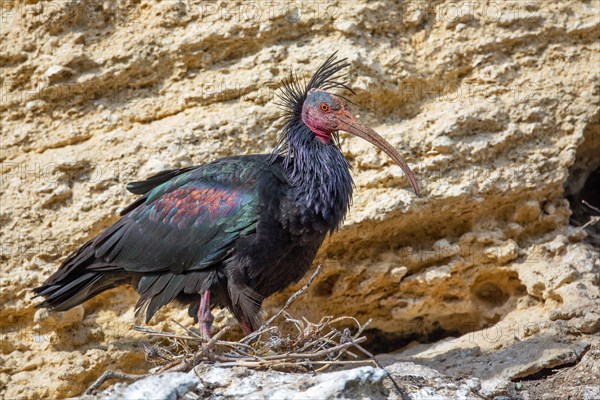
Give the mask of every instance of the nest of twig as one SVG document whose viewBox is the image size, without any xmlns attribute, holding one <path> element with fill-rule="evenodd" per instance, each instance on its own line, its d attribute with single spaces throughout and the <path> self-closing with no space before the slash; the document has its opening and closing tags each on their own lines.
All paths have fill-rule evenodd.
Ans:
<svg viewBox="0 0 600 400">
<path fill-rule="evenodd" d="M 338 318 L 324 317 L 317 324 L 304 319 L 294 319 L 287 312 L 283 312 L 284 320 L 281 326 L 267 326 L 239 341 L 229 341 L 221 339 L 227 328 L 220 331 L 211 339 L 207 341 L 200 335 L 186 328 L 186 335 L 155 331 L 150 329 L 137 327 L 136 329 L 152 336 L 164 338 L 164 340 L 146 349 L 147 359 L 163 364 L 154 370 L 161 372 L 177 370 L 186 372 L 199 364 L 214 364 L 220 367 L 230 367 L 239 366 L 260 369 L 271 369 L 290 372 L 323 371 L 330 367 L 361 363 L 372 363 L 371 355 L 359 345 L 367 339 L 362 334 L 369 322 L 362 324 L 352 317 L 342 317 Z M 351 321 L 356 327 L 354 335 L 350 328 L 339 329 L 335 326 Z M 286 325 L 292 328 L 292 334 L 283 334 L 287 329 Z M 365 359 L 366 354 L 370 359 Z"/>
</svg>

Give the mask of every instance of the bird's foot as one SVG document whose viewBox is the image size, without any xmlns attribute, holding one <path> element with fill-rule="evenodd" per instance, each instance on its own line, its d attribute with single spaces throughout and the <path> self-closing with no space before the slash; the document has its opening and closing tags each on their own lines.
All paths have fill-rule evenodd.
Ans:
<svg viewBox="0 0 600 400">
<path fill-rule="evenodd" d="M 207 340 L 211 339 L 212 335 L 212 326 L 214 319 L 214 317 L 210 310 L 208 312 L 200 322 L 200 331 L 202 336 Z"/>
</svg>

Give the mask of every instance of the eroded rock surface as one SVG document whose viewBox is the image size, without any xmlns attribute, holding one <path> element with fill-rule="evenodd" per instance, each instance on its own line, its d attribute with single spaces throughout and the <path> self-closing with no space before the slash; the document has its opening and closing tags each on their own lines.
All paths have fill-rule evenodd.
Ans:
<svg viewBox="0 0 600 400">
<path fill-rule="evenodd" d="M 370 145 L 342 134 L 343 149 L 353 166 L 356 185 L 354 204 L 345 226 L 328 240 L 317 258 L 325 270 L 306 294 L 289 311 L 316 321 L 323 315 L 352 315 L 363 322 L 372 317 L 370 349 L 390 353 L 411 341 L 430 342 L 451 336 L 457 339 L 430 345 L 432 358 L 475 349 L 463 359 L 478 380 L 477 355 L 498 353 L 511 346 L 525 346 L 531 355 L 548 334 L 558 337 L 569 365 L 600 331 L 599 255 L 583 229 L 570 225 L 571 209 L 577 210 L 573 223 L 585 224 L 591 212 L 580 200 L 592 201 L 595 190 L 586 183 L 597 177 L 600 127 L 599 94 L 600 19 L 597 2 L 495 2 L 413 2 L 403 3 L 348 1 L 254 4 L 189 1 L 81 1 L 71 2 L 3 2 L 0 49 L 1 75 L 0 196 L 1 286 L 0 390 L 5 398 L 62 397 L 78 395 L 107 368 L 140 374 L 150 368 L 141 351 L 140 335 L 131 330 L 136 293 L 124 287 L 83 304 L 84 312 L 54 317 L 36 314 L 31 289 L 43 282 L 65 256 L 116 219 L 118 211 L 135 198 L 125 190 L 125 183 L 167 168 L 203 163 L 227 155 L 270 151 L 281 124 L 273 95 L 291 69 L 305 78 L 334 50 L 350 60 L 349 84 L 356 91 L 354 111 L 402 152 L 414 169 L 425 194 L 415 198 L 399 168 Z M 185 311 L 174 305 L 159 313 L 150 325 L 157 330 L 171 327 L 170 318 L 191 325 Z M 557 366 L 557 353 L 547 364 L 498 377 L 512 380 Z M 272 314 L 291 292 L 293 288 L 269 300 L 264 311 Z M 450 366 L 437 359 L 440 372 L 451 377 Z M 220 312 L 220 324 L 231 320 Z"/>
</svg>

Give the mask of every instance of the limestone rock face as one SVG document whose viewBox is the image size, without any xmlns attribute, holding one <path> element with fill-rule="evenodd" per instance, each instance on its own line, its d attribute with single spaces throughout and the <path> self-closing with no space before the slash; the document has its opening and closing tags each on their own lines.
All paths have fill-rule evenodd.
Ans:
<svg viewBox="0 0 600 400">
<path fill-rule="evenodd" d="M 73 2 L 3 2 L 1 11 L 0 142 L 0 325 L 0 392 L 5 398 L 65 397 L 78 395 L 107 368 L 139 373 L 147 371 L 138 334 L 132 332 L 135 291 L 118 288 L 89 301 L 74 313 L 55 316 L 36 314 L 31 289 L 41 283 L 70 252 L 117 219 L 118 211 L 134 200 L 124 184 L 164 169 L 204 163 L 226 155 L 269 152 L 281 126 L 275 93 L 291 69 L 305 78 L 333 51 L 350 60 L 349 84 L 355 91 L 353 111 L 400 150 L 414 170 L 423 189 L 422 197 L 415 197 L 401 171 L 385 155 L 359 139 L 342 134 L 342 147 L 352 166 L 356 186 L 353 207 L 342 230 L 328 238 L 316 260 L 325 267 L 313 285 L 290 309 L 291 314 L 317 320 L 324 315 L 351 315 L 363 322 L 373 318 L 368 334 L 372 351 L 389 353 L 413 340 L 425 343 L 451 338 L 422 347 L 415 344 L 394 357 L 426 364 L 446 374 L 467 373 L 486 380 L 485 393 L 493 393 L 493 379 L 516 379 L 577 361 L 594 346 L 600 323 L 598 225 L 580 229 L 595 212 L 581 201 L 597 206 L 600 158 L 599 12 L 595 1 L 555 2 L 419 2 L 349 1 L 297 2 L 107 1 L 84 0 Z M 515 345 L 531 346 L 527 363 L 487 374 L 482 357 Z M 154 329 L 166 329 L 171 318 L 190 325 L 185 311 L 175 305 L 160 312 L 151 323 Z M 265 302 L 265 313 L 272 314 L 295 288 L 291 288 Z M 473 367 L 467 372 L 445 361 L 454 353 Z M 557 335 L 560 343 L 545 339 Z M 221 312 L 222 324 L 230 320 Z"/>
</svg>

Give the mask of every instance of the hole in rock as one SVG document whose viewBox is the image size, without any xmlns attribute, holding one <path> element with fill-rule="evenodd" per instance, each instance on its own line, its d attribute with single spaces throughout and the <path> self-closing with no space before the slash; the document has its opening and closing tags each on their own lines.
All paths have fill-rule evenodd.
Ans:
<svg viewBox="0 0 600 400">
<path fill-rule="evenodd" d="M 314 295 L 318 297 L 324 297 L 329 296 L 332 294 L 334 286 L 337 281 L 339 277 L 339 274 L 335 274 L 328 277 L 324 280 L 320 282 L 318 282 L 313 290 Z"/>
<path fill-rule="evenodd" d="M 587 224 L 593 217 L 600 217 L 600 202 L 600 167 L 591 172 L 583 185 L 579 191 L 567 196 L 572 212 L 570 219 L 571 224 L 575 226 L 581 226 Z M 586 229 L 588 236 L 588 240 L 597 245 L 600 245 L 600 222 L 594 224 L 590 224 Z"/>
<path fill-rule="evenodd" d="M 498 285 L 493 282 L 487 281 L 488 282 L 483 282 L 474 287 L 473 291 L 476 297 L 483 302 L 491 306 L 500 306 L 504 304 L 509 298 L 509 294 L 503 291 Z"/>
<path fill-rule="evenodd" d="M 363 346 L 373 354 L 390 353 L 401 349 L 414 342 L 425 343 L 430 343 L 438 341 L 447 337 L 456 337 L 462 334 L 458 331 L 449 331 L 444 329 L 438 325 L 437 327 L 431 327 L 431 330 L 418 332 L 410 332 L 396 333 L 384 332 L 378 329 L 367 329 L 364 333 L 367 339 Z"/>
<path fill-rule="evenodd" d="M 597 134 L 600 130 L 600 113 L 597 113 L 589 122 L 584 131 L 584 139 L 578 147 L 575 161 L 569 172 L 569 176 L 565 183 L 565 196 L 569 202 L 572 212 L 570 219 L 570 223 L 575 226 L 582 226 L 589 222 L 594 216 L 600 216 L 600 213 L 596 210 L 600 209 L 600 157 L 598 156 L 600 147 L 600 135 Z M 587 240 L 596 246 L 600 246 L 600 222 L 594 224 L 590 224 L 586 229 L 588 236 Z"/>
</svg>

